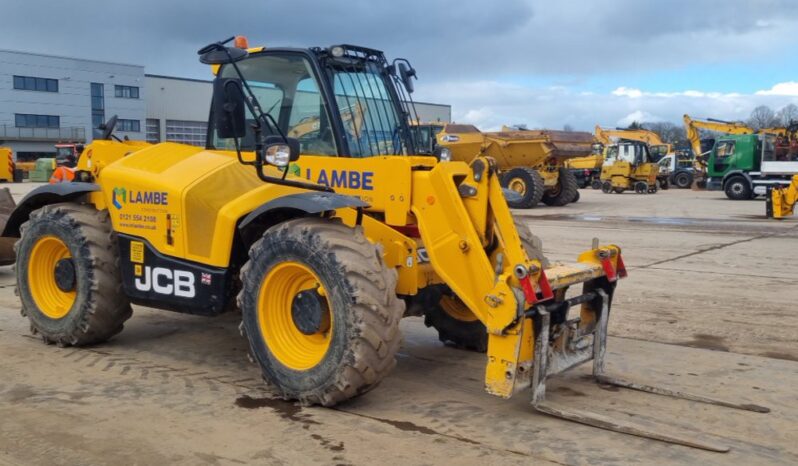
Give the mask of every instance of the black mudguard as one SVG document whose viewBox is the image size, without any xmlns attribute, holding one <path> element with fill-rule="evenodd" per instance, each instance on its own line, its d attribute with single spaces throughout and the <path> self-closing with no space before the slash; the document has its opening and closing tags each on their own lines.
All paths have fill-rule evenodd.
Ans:
<svg viewBox="0 0 798 466">
<path fill-rule="evenodd" d="M 367 207 L 368 204 L 356 197 L 327 192 L 308 191 L 278 198 L 265 203 L 246 216 L 239 224 L 239 229 L 244 229 L 253 221 L 261 216 L 270 212 L 281 210 L 291 210 L 304 212 L 308 214 L 318 214 L 331 211 L 342 208 L 360 208 Z"/>
<path fill-rule="evenodd" d="M 48 184 L 35 189 L 26 195 L 16 207 L 9 217 L 2 234 L 3 237 L 20 237 L 20 227 L 29 217 L 31 212 L 46 205 L 71 201 L 87 193 L 99 191 L 100 189 L 99 185 L 93 183 L 73 182 L 63 182 L 65 183 Z"/>
</svg>

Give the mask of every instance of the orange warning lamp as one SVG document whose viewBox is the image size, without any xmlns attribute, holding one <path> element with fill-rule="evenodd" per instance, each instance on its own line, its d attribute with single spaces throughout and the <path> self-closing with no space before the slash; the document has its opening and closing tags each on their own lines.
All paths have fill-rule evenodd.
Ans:
<svg viewBox="0 0 798 466">
<path fill-rule="evenodd" d="M 249 49 L 248 40 L 245 36 L 240 35 L 235 37 L 234 41 L 234 45 L 236 48 L 245 49 Z"/>
</svg>

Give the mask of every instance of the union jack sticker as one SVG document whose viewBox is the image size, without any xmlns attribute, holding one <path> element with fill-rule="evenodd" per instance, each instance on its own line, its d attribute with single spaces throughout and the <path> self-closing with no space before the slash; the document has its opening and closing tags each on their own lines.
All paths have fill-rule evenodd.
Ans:
<svg viewBox="0 0 798 466">
<path fill-rule="evenodd" d="M 210 273 L 201 273 L 201 283 L 204 285 L 211 285 L 212 280 L 211 275 Z"/>
</svg>

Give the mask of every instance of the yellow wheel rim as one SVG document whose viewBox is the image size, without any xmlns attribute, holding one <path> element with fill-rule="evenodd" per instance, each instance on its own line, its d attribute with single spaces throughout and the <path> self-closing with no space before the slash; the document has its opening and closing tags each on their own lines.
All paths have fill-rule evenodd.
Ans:
<svg viewBox="0 0 798 466">
<path fill-rule="evenodd" d="M 33 300 L 40 311 L 46 316 L 53 319 L 59 319 L 68 314 L 75 300 L 76 291 L 64 291 L 59 288 L 55 279 L 56 264 L 62 259 L 72 258 L 71 254 L 65 243 L 55 236 L 44 236 L 36 241 L 30 253 L 28 268 L 28 283 Z"/>
<path fill-rule="evenodd" d="M 477 318 L 469 308 L 458 298 L 444 295 L 440 301 L 441 308 L 451 317 L 457 320 L 465 322 L 472 322 L 477 320 Z"/>
<path fill-rule="evenodd" d="M 319 364 L 327 353 L 332 336 L 333 320 L 329 302 L 324 289 L 315 273 L 306 266 L 296 262 L 284 262 L 271 269 L 264 279 L 259 292 L 258 315 L 260 329 L 268 349 L 283 365 L 294 370 L 307 370 Z M 322 311 L 321 322 L 316 333 L 304 334 L 295 324 L 292 312 L 292 306 L 297 295 L 305 290 L 314 290 L 326 299 L 327 308 Z"/>
<path fill-rule="evenodd" d="M 523 196 L 526 191 L 526 184 L 523 179 L 519 178 L 512 178 L 508 184 L 508 188 Z"/>
</svg>

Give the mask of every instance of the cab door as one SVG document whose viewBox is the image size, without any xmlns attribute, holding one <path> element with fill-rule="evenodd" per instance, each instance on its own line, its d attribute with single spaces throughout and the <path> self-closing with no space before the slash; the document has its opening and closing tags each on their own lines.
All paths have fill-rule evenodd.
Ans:
<svg viewBox="0 0 798 466">
<path fill-rule="evenodd" d="M 731 163 L 731 161 L 735 153 L 736 141 L 732 140 L 719 140 L 716 144 L 713 153 L 712 167 L 713 171 L 719 174 L 725 173 L 728 169 Z"/>
</svg>

